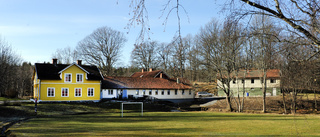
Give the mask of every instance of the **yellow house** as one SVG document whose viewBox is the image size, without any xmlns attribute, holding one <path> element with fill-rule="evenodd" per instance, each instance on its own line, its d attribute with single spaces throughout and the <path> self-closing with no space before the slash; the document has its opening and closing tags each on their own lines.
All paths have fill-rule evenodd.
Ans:
<svg viewBox="0 0 320 137">
<path fill-rule="evenodd" d="M 39 101 L 100 101 L 101 82 L 103 79 L 101 74 L 99 70 L 96 66 L 86 65 L 82 65 L 80 60 L 77 61 L 77 63 L 67 64 L 57 64 L 57 59 L 53 59 L 52 64 L 39 63 L 35 63 L 35 71 L 33 76 L 34 86 L 34 99 L 37 99 Z"/>
</svg>

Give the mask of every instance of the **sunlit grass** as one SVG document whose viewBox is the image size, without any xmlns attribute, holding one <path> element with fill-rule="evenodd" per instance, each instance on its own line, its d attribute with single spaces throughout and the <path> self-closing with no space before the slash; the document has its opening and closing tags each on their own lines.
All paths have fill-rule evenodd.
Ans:
<svg viewBox="0 0 320 137">
<path fill-rule="evenodd" d="M 318 128 L 320 125 L 320 117 L 315 115 L 301 115 L 297 116 L 289 115 L 252 114 L 224 113 L 202 112 L 146 112 L 142 118 L 136 113 L 125 113 L 125 117 L 121 118 L 119 113 L 101 113 L 77 115 L 66 115 L 42 118 L 35 118 L 11 128 L 14 134 L 18 136 L 210 136 L 214 135 L 233 136 L 231 135 L 240 136 L 262 136 L 269 135 L 292 136 L 300 135 L 301 136 L 310 135 L 319 136 L 320 132 Z"/>
</svg>

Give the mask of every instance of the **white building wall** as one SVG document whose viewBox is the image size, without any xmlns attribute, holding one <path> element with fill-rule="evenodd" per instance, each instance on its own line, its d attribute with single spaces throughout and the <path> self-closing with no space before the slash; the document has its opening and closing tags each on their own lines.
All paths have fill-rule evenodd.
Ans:
<svg viewBox="0 0 320 137">
<path fill-rule="evenodd" d="M 160 99 L 187 99 L 194 98 L 195 94 L 194 95 L 194 91 L 191 90 L 177 90 L 177 94 L 175 94 L 175 90 L 161 89 L 129 89 L 128 91 L 128 95 L 133 95 L 135 97 L 143 97 L 143 95 L 147 95 L 150 96 Z M 156 95 L 156 90 L 159 93 L 157 94 Z M 169 90 L 170 94 L 168 96 L 168 92 Z M 149 93 L 151 90 L 151 94 Z M 162 91 L 164 92 L 162 95 Z M 138 94 L 136 93 L 139 92 Z M 145 94 L 144 93 L 145 90 Z M 184 91 L 184 93 L 182 92 Z"/>
<path fill-rule="evenodd" d="M 118 91 L 116 90 L 118 89 L 102 89 L 102 96 L 100 97 L 105 98 L 111 98 L 109 99 L 113 98 L 117 98 Z M 112 95 L 111 92 L 108 91 L 110 91 L 113 90 Z"/>
<path fill-rule="evenodd" d="M 143 95 L 147 95 L 150 96 L 154 97 L 158 99 L 193 99 L 195 95 L 194 91 L 190 89 L 191 90 L 184 90 L 184 92 L 183 94 L 183 90 L 177 90 L 177 95 L 175 94 L 175 90 L 161 89 L 127 89 L 127 92 L 128 96 L 131 95 L 136 98 L 139 97 L 143 97 Z M 113 89 L 113 94 L 111 95 L 108 94 L 108 91 L 112 89 L 103 89 L 102 92 L 102 98 L 117 98 L 117 90 L 115 89 Z M 151 96 L 149 93 L 149 91 L 151 91 Z M 168 96 L 168 91 L 170 91 L 170 93 Z M 158 94 L 156 94 L 156 91 L 158 91 Z M 162 91 L 164 91 L 164 94 L 162 94 Z M 142 92 L 145 91 L 145 94 Z M 138 95 L 137 93 L 138 91 Z"/>
<path fill-rule="evenodd" d="M 253 79 L 254 82 L 252 84 L 251 79 L 245 79 L 245 87 L 248 88 L 262 88 L 262 84 L 260 79 Z M 274 83 L 271 83 L 271 79 L 267 79 L 267 88 L 279 88 L 280 86 L 280 79 L 273 79 L 274 81 Z M 230 83 L 230 88 L 238 88 L 239 85 L 240 89 L 243 85 L 242 80 L 240 79 L 238 80 L 233 82 L 232 80 Z M 219 89 L 221 85 L 222 87 L 222 84 L 218 79 L 218 87 Z"/>
</svg>

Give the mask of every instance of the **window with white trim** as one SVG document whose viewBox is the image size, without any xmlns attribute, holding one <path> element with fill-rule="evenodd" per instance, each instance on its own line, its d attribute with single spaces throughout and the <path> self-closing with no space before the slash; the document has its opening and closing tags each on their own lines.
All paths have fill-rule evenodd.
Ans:
<svg viewBox="0 0 320 137">
<path fill-rule="evenodd" d="M 76 74 L 76 82 L 83 82 L 83 74 Z"/>
<path fill-rule="evenodd" d="M 185 93 L 184 89 L 182 89 L 182 95 L 186 94 Z"/>
<path fill-rule="evenodd" d="M 62 88 L 61 91 L 61 96 L 64 97 L 68 97 L 69 95 L 69 89 L 67 88 Z"/>
<path fill-rule="evenodd" d="M 70 73 L 66 73 L 65 76 L 65 82 L 72 82 L 72 74 Z"/>
<path fill-rule="evenodd" d="M 276 79 L 270 79 L 270 83 L 276 83 Z"/>
<path fill-rule="evenodd" d="M 161 95 L 164 95 L 164 90 L 162 90 L 161 93 Z"/>
<path fill-rule="evenodd" d="M 89 97 L 93 97 L 94 95 L 94 88 L 88 88 L 87 96 Z"/>
<path fill-rule="evenodd" d="M 175 95 L 178 95 L 178 91 L 179 90 L 175 89 Z"/>
<path fill-rule="evenodd" d="M 113 95 L 113 89 L 109 89 L 108 91 L 108 95 Z"/>
<path fill-rule="evenodd" d="M 152 90 L 149 90 L 149 95 L 152 95 Z"/>
<path fill-rule="evenodd" d="M 80 88 L 75 88 L 75 97 L 81 97 L 82 95 L 82 89 Z"/>
<path fill-rule="evenodd" d="M 146 91 L 144 89 L 143 91 L 143 95 L 146 95 Z"/>
<path fill-rule="evenodd" d="M 155 90 L 155 95 L 158 95 L 158 90 Z"/>
<path fill-rule="evenodd" d="M 136 90 L 136 95 L 139 95 L 139 89 Z"/>
<path fill-rule="evenodd" d="M 192 90 L 189 90 L 189 94 L 190 96 L 192 92 L 190 91 Z"/>
<path fill-rule="evenodd" d="M 167 95 L 170 95 L 170 90 L 167 90 Z"/>
<path fill-rule="evenodd" d="M 47 97 L 55 97 L 55 88 L 47 88 Z"/>
</svg>

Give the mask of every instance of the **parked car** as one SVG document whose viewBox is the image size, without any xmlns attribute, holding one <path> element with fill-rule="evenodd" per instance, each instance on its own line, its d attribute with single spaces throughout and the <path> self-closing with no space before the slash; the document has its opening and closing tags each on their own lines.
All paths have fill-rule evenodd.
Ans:
<svg viewBox="0 0 320 137">
<path fill-rule="evenodd" d="M 198 92 L 197 95 L 199 97 L 212 97 L 214 94 L 206 92 L 207 91 L 200 91 L 202 92 Z"/>
</svg>

